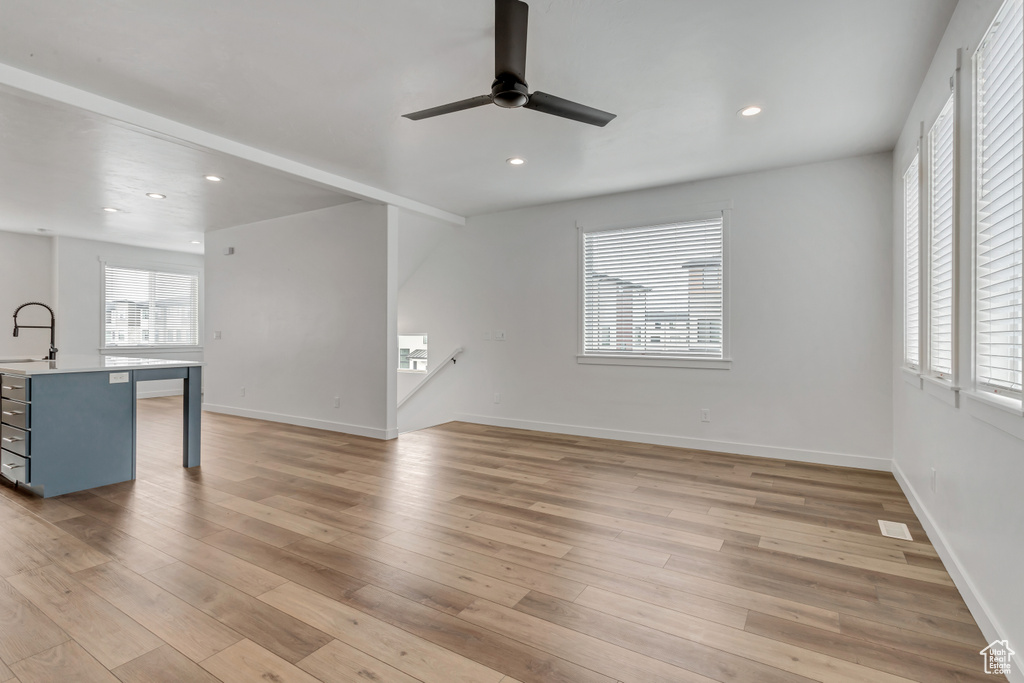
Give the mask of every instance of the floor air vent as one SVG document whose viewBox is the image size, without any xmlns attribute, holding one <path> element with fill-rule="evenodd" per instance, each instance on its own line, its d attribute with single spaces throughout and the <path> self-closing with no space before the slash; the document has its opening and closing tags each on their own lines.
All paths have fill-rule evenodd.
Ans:
<svg viewBox="0 0 1024 683">
<path fill-rule="evenodd" d="M 912 537 L 906 524 L 882 520 L 878 520 L 879 527 L 883 536 L 905 540 L 912 541 Z"/>
</svg>

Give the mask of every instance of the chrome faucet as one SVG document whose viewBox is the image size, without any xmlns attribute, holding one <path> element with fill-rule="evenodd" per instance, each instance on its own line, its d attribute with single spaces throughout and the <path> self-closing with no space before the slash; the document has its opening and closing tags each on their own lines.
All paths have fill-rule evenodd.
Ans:
<svg viewBox="0 0 1024 683">
<path fill-rule="evenodd" d="M 50 329 L 50 346 L 47 360 L 55 360 L 58 349 L 55 346 L 55 316 L 53 310 L 48 305 L 37 302 L 31 302 L 20 305 L 14 312 L 14 325 L 13 336 L 18 337 L 20 328 L 33 329 Z M 49 311 L 51 320 L 50 325 L 18 325 L 18 315 L 21 310 L 29 306 L 40 306 Z"/>
</svg>

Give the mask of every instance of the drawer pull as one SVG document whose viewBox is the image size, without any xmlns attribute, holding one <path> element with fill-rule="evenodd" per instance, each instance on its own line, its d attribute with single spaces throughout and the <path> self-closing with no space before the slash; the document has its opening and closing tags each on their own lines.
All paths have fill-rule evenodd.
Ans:
<svg viewBox="0 0 1024 683">
<path fill-rule="evenodd" d="M 8 390 L 21 389 L 24 387 L 18 387 L 5 385 L 1 385 L 3 390 Z"/>
<path fill-rule="evenodd" d="M 11 443 L 19 442 L 25 440 L 22 438 L 4 437 L 3 436 L 1 440 L 4 442 Z"/>
<path fill-rule="evenodd" d="M 23 467 L 23 465 L 19 465 L 11 463 L 2 463 L 2 466 L 7 469 L 10 470 L 18 469 Z"/>
<path fill-rule="evenodd" d="M 23 415 L 25 411 L 2 411 L 2 414 L 8 416 Z"/>
</svg>

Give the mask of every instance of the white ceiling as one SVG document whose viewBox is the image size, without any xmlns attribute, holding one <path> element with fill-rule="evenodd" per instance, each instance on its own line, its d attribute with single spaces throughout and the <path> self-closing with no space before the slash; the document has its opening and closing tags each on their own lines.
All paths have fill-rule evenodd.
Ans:
<svg viewBox="0 0 1024 683">
<path fill-rule="evenodd" d="M 531 3 L 527 79 L 532 87 L 618 114 L 604 129 L 530 112 L 488 106 L 415 123 L 400 114 L 488 92 L 493 73 L 493 3 L 489 0 L 305 0 L 299 1 L 119 0 L 107 2 L 0 0 L 0 62 L 377 188 L 463 215 L 891 149 L 956 0 L 536 0 Z M 99 202 L 106 173 L 141 174 L 154 162 L 141 153 L 122 164 L 133 130 L 99 134 L 79 168 L 90 177 L 92 206 Z M 37 137 L 40 163 L 55 163 L 78 152 L 72 139 L 61 155 Z M 750 102 L 765 106 L 762 116 L 743 120 L 735 113 Z M 518 155 L 529 160 L 524 167 L 510 168 L 504 159 Z M 202 167 L 202 158 L 180 161 L 189 173 Z"/>
<path fill-rule="evenodd" d="M 38 232 L 202 253 L 203 232 L 347 203 L 353 198 L 251 162 L 160 137 L 102 116 L 0 87 L 0 219 L 0 229 L 18 232 Z M 150 192 L 165 194 L 167 199 L 155 200 L 145 195 Z M 203 179 L 209 173 L 223 178 L 219 183 Z M 104 207 L 117 208 L 117 213 L 104 212 Z"/>
</svg>

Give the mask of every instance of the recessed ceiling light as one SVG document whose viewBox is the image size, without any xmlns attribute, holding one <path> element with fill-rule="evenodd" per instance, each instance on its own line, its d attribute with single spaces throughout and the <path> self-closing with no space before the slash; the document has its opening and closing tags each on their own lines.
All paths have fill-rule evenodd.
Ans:
<svg viewBox="0 0 1024 683">
<path fill-rule="evenodd" d="M 190 243 L 194 245 L 200 245 L 201 243 L 201 241 L 197 240 L 192 240 Z"/>
<path fill-rule="evenodd" d="M 165 199 L 166 195 L 158 193 L 147 193 L 146 197 L 147 196 L 153 199 Z"/>
<path fill-rule="evenodd" d="M 208 175 L 204 176 L 206 180 L 213 182 L 219 182 L 223 179 L 221 177 L 214 175 Z"/>
<path fill-rule="evenodd" d="M 756 116 L 762 112 L 762 107 L 754 105 L 753 106 L 749 106 L 742 109 L 738 112 L 741 116 L 748 117 Z"/>
<path fill-rule="evenodd" d="M 518 157 L 513 157 L 506 160 L 508 164 L 516 166 L 522 165 L 526 163 L 525 159 Z"/>
<path fill-rule="evenodd" d="M 113 213 L 119 212 L 120 210 L 116 208 L 112 207 L 103 207 L 103 211 Z"/>
</svg>

